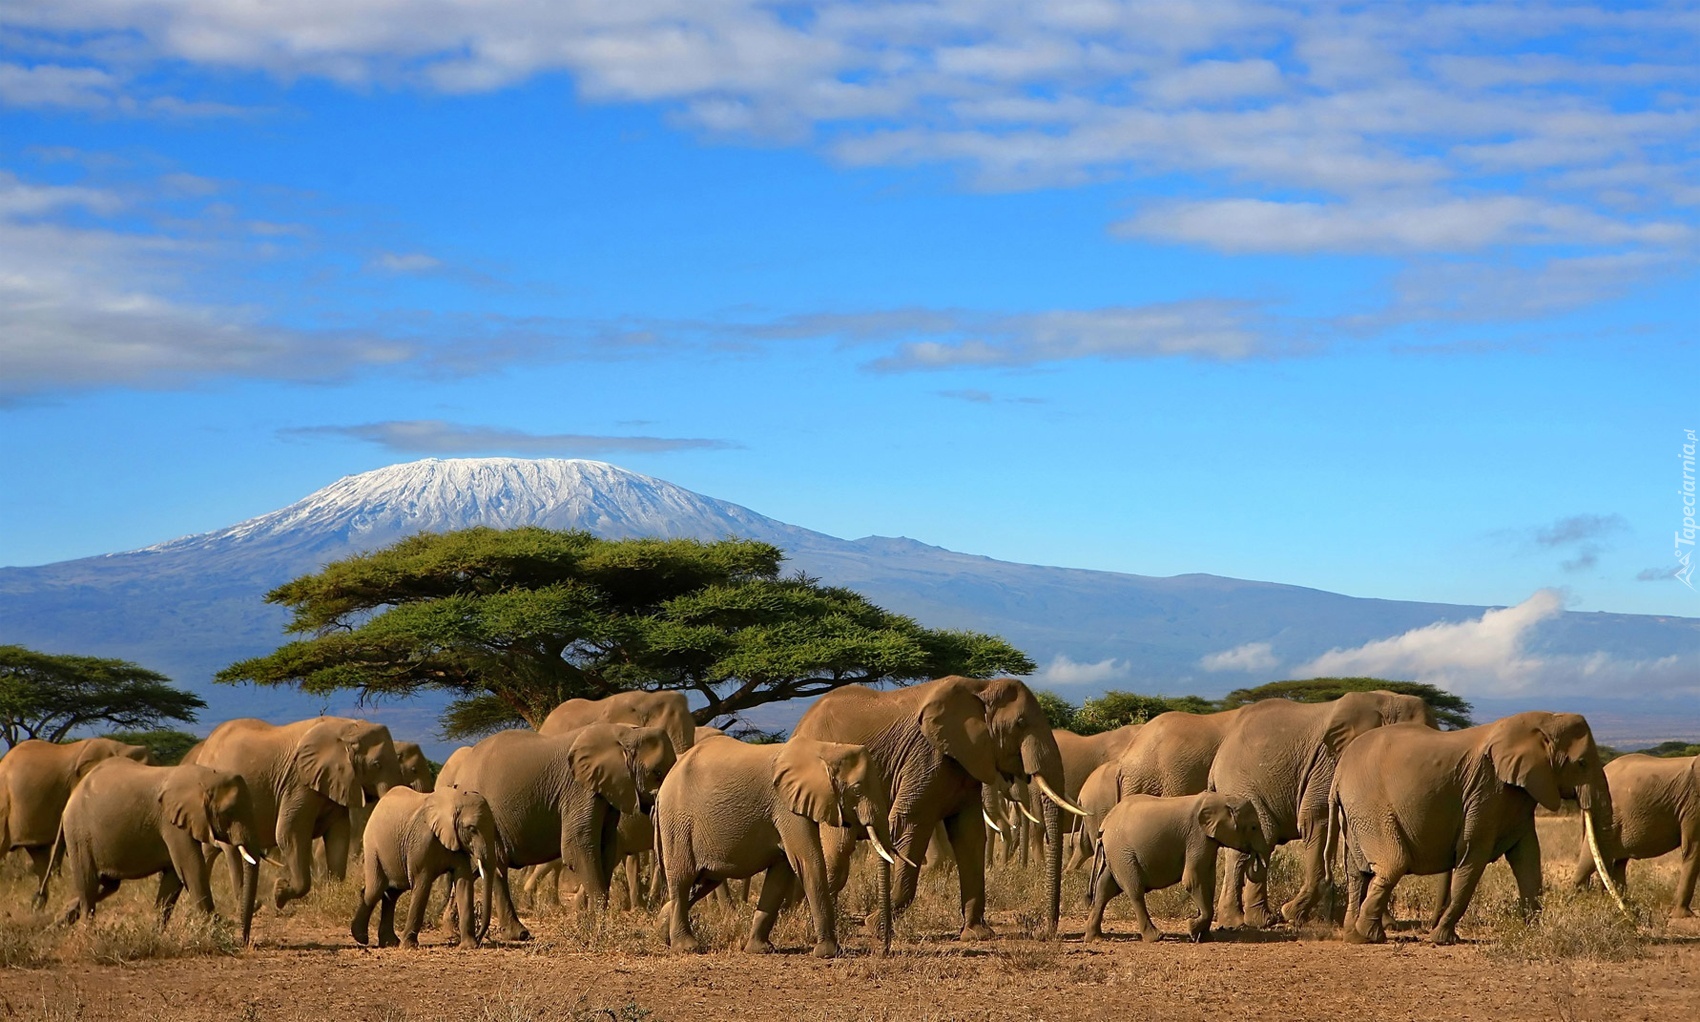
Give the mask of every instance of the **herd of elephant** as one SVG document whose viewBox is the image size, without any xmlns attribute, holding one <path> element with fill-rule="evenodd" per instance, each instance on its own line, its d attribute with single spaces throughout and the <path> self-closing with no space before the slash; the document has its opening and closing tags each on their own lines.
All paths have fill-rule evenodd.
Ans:
<svg viewBox="0 0 1700 1022">
<path fill-rule="evenodd" d="M 1259 926 L 1321 915 L 1334 858 L 1346 863 L 1345 940 L 1383 941 L 1391 891 L 1407 873 L 1445 877 L 1429 938 L 1449 944 L 1487 864 L 1505 857 L 1527 913 L 1538 909 L 1543 875 L 1534 809 L 1576 799 L 1585 825 L 1575 882 L 1597 873 L 1618 903 L 1627 860 L 1682 851 L 1674 912 L 1688 916 L 1700 865 L 1700 760 L 1624 756 L 1604 766 L 1586 720 L 1573 714 L 1522 713 L 1482 726 L 1443 733 L 1421 699 L 1389 692 L 1354 693 L 1321 705 L 1273 699 L 1214 714 L 1171 713 L 1096 736 L 1051 729 L 1036 697 L 1020 680 L 952 677 L 892 690 L 845 686 L 816 700 L 785 744 L 753 745 L 695 724 L 682 694 L 637 692 L 561 704 L 539 728 L 503 731 L 453 753 L 435 778 L 418 748 L 370 721 L 327 716 L 280 726 L 246 718 L 221 724 L 176 766 L 149 766 L 146 750 L 101 738 L 69 743 L 23 742 L 0 760 L 0 852 L 28 851 L 44 906 L 54 873 L 66 873 L 76 894 L 61 919 L 87 917 L 125 881 L 157 875 L 162 925 L 185 887 L 199 910 L 213 912 L 210 873 L 220 855 L 228 862 L 243 942 L 250 940 L 262 861 L 278 868 L 272 899 L 278 908 L 310 892 L 316 842 L 329 876 L 343 878 L 353 843 L 362 845 L 363 891 L 349 930 L 364 945 L 376 910 L 379 945 L 416 945 L 432 884 L 448 876 L 453 938 L 465 949 L 479 945 L 493 926 L 503 940 L 527 939 L 509 887 L 509 871 L 536 866 L 531 878 L 571 877 L 591 911 L 605 907 L 616 867 L 624 862 L 630 905 L 659 905 L 660 930 L 674 950 L 697 950 L 690 908 L 731 880 L 764 877 L 745 948 L 766 951 L 780 910 L 806 903 L 818 957 L 838 954 L 836 902 L 860 842 L 872 849 L 878 900 L 864 927 L 877 948 L 889 947 L 893 916 L 914 900 L 920 866 L 946 857 L 955 863 L 963 938 L 986 938 L 986 866 L 999 841 L 1043 858 L 1042 932 L 1056 934 L 1065 846 L 1072 844 L 1067 869 L 1091 868 L 1086 939 L 1099 937 L 1106 903 L 1125 891 L 1144 939 L 1157 939 L 1144 894 L 1182 883 L 1196 904 L 1190 936 L 1207 940 L 1213 924 Z M 1299 842 L 1302 883 L 1277 911 L 1265 901 L 1270 854 L 1283 843 Z M 639 857 L 653 851 L 652 889 L 641 889 Z M 399 935 L 395 907 L 405 890 L 414 892 Z M 1230 867 L 1218 894 L 1217 859 L 1225 848 Z"/>
</svg>

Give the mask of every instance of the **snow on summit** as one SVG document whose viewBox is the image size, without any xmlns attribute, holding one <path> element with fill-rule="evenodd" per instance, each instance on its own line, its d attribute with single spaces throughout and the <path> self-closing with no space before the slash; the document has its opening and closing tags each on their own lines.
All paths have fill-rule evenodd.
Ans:
<svg viewBox="0 0 1700 1022">
<path fill-rule="evenodd" d="M 584 529 L 605 537 L 654 536 L 718 539 L 733 535 L 776 540 L 797 530 L 737 505 L 701 495 L 677 485 L 602 462 L 576 459 L 430 458 L 345 477 L 288 506 L 214 532 L 186 537 L 148 548 L 160 552 L 195 547 L 228 547 L 278 539 L 293 545 L 331 540 L 365 551 L 418 532 L 436 532 L 478 526 L 506 528 L 532 525 L 558 529 Z"/>
</svg>

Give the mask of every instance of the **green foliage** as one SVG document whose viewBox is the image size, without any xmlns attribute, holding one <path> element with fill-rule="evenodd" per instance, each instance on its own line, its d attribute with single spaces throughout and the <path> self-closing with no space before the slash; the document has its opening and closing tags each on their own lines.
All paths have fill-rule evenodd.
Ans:
<svg viewBox="0 0 1700 1022">
<path fill-rule="evenodd" d="M 15 645 L 0 646 L 0 733 L 9 747 L 30 738 L 62 742 L 80 727 L 103 723 L 122 729 L 146 730 L 166 721 L 195 722 L 197 710 L 207 705 L 200 697 L 172 686 L 167 677 L 124 660 L 72 655 L 50 655 Z"/>
<path fill-rule="evenodd" d="M 1383 690 L 1420 697 L 1426 702 L 1444 729 L 1453 730 L 1472 726 L 1470 702 L 1435 686 L 1416 682 L 1360 677 L 1278 681 L 1247 689 L 1239 689 L 1229 693 L 1221 702 L 1221 709 L 1230 709 L 1266 698 L 1284 698 L 1300 702 L 1315 703 L 1331 701 L 1349 692 Z"/>
<path fill-rule="evenodd" d="M 1679 741 L 1667 741 L 1651 747 L 1634 751 L 1647 755 L 1666 758 L 1675 758 L 1695 756 L 1700 755 L 1700 744 Z"/>
<path fill-rule="evenodd" d="M 536 725 L 559 703 L 573 697 L 596 698 L 631 689 L 685 690 L 702 697 L 699 724 L 771 701 L 813 696 L 847 684 L 901 683 L 948 674 L 1030 673 L 1035 666 L 1023 653 L 998 638 L 973 632 L 925 629 L 911 619 L 883 610 L 851 590 L 779 573 L 782 551 L 770 544 L 747 540 L 604 540 L 584 532 L 476 529 L 415 536 L 379 551 L 338 561 L 271 591 L 266 600 L 292 608 L 289 633 L 309 636 L 218 672 L 219 682 L 295 685 L 315 695 L 354 689 L 365 699 L 404 697 L 431 687 L 458 696 L 442 720 L 444 737 L 469 737 L 521 723 Z"/>
<path fill-rule="evenodd" d="M 153 763 L 157 765 L 175 765 L 181 762 L 186 752 L 201 740 L 197 735 L 180 730 L 156 729 L 143 731 L 120 731 L 109 733 L 105 737 L 133 745 L 140 745 L 148 748 Z"/>
<path fill-rule="evenodd" d="M 1047 718 L 1049 725 L 1054 729 L 1062 729 L 1071 730 L 1079 708 L 1068 702 L 1055 692 L 1048 690 L 1037 690 L 1034 694 Z"/>
<path fill-rule="evenodd" d="M 1086 700 L 1075 714 L 1068 729 L 1084 736 L 1112 730 L 1134 723 L 1144 723 L 1162 712 L 1175 711 L 1198 713 L 1209 713 L 1221 708 L 1214 703 L 1194 695 L 1173 697 L 1132 693 L 1112 690 L 1095 699 Z"/>
</svg>

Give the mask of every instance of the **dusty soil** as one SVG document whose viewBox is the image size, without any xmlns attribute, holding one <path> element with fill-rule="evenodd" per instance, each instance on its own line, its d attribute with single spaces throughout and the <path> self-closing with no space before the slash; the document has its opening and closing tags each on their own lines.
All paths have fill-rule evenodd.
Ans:
<svg viewBox="0 0 1700 1022">
<path fill-rule="evenodd" d="M 1138 1014 L 1159 1019 L 1212 1019 L 1248 1015 L 1280 1019 L 1462 1019 L 1671 1020 L 1700 1018 L 1700 927 L 1675 925 L 1638 960 L 1513 963 L 1472 944 L 1436 949 L 1403 934 L 1384 946 L 1349 947 L 1317 931 L 1229 932 L 1210 944 L 1195 945 L 1170 937 L 1153 946 L 1118 938 L 1087 946 L 1078 941 L 1083 919 L 1066 919 L 1064 940 L 1049 942 L 1009 937 L 969 944 L 949 940 L 902 942 L 883 960 L 856 946 L 838 960 L 816 961 L 799 945 L 766 957 L 725 950 L 688 958 L 661 951 L 564 951 L 552 942 L 550 920 L 539 921 L 535 946 L 509 945 L 464 952 L 433 942 L 414 952 L 357 949 L 338 929 L 300 925 L 273 939 L 242 955 L 144 961 L 122 966 L 77 963 L 0 972 L 0 1017 L 105 1020 L 292 1020 L 552 1019 L 666 1020 L 719 1019 L 1053 1019 Z M 1013 920 L 993 916 L 994 925 L 1013 930 Z"/>
<path fill-rule="evenodd" d="M 1167 936 L 1152 946 L 1135 941 L 1124 897 L 1111 904 L 1104 942 L 1082 944 L 1084 876 L 1066 876 L 1063 939 L 1043 942 L 1023 935 L 1035 922 L 1037 872 L 998 866 L 991 875 L 993 940 L 968 944 L 955 939 L 955 876 L 928 871 L 888 958 L 873 957 L 859 931 L 843 924 L 844 957 L 824 962 L 806 954 L 806 920 L 787 912 L 774 935 L 781 952 L 759 957 L 732 950 L 748 922 L 750 906 L 699 905 L 697 933 L 714 952 L 674 955 L 656 938 L 645 914 L 612 912 L 597 917 L 541 905 L 524 913 L 536 939 L 464 952 L 445 945 L 445 931 L 426 930 L 419 951 L 359 949 L 346 933 L 355 888 L 328 883 L 282 914 L 264 908 L 255 923 L 256 947 L 237 953 L 156 957 L 125 952 L 151 933 L 151 884 L 126 885 L 102 916 L 131 919 L 133 935 L 100 943 L 41 929 L 43 920 L 22 913 L 28 895 L 17 863 L 0 880 L 0 958 L 11 940 L 58 942 L 29 967 L 0 968 L 0 1019 L 177 1022 L 435 1022 L 551 1022 L 734 1019 L 798 1022 L 1119 1018 L 1228 1019 L 1558 1020 L 1700 1020 L 1700 920 L 1667 920 L 1676 857 L 1631 865 L 1631 888 L 1641 899 L 1644 926 L 1627 928 L 1629 947 L 1592 938 L 1624 925 L 1602 896 L 1566 900 L 1567 855 L 1579 838 L 1573 820 L 1541 820 L 1551 894 L 1540 935 L 1583 938 L 1584 950 L 1507 948 L 1514 889 L 1502 864 L 1492 867 L 1460 929 L 1466 943 L 1442 949 L 1425 944 L 1416 928 L 1399 929 L 1385 946 L 1347 946 L 1325 925 L 1220 932 L 1211 944 L 1184 941 L 1186 900 L 1178 888 L 1152 895 L 1150 905 Z M 1424 883 L 1406 881 L 1394 906 L 1401 919 L 1426 912 Z M 870 904 L 866 885 L 854 876 L 842 902 L 851 914 Z M 1294 883 L 1274 870 L 1272 893 Z"/>
</svg>

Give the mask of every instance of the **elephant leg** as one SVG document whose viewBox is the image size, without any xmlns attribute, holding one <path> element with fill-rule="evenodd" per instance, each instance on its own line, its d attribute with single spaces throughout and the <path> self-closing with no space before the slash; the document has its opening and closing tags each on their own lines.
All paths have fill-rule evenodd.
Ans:
<svg viewBox="0 0 1700 1022">
<path fill-rule="evenodd" d="M 1584 841 L 1573 870 L 1573 886 L 1577 889 L 1585 889 L 1595 874 L 1596 868 L 1591 851 Z"/>
<path fill-rule="evenodd" d="M 850 870 L 851 859 L 855 848 L 856 838 L 847 828 L 822 828 L 822 845 L 827 867 L 827 876 L 830 889 L 835 894 L 842 890 L 847 882 Z"/>
<path fill-rule="evenodd" d="M 979 811 L 963 811 L 948 819 L 945 823 L 957 864 L 963 922 L 960 938 L 972 940 L 989 939 L 994 933 L 984 920 L 985 898 L 985 864 L 983 859 L 984 823 Z"/>
<path fill-rule="evenodd" d="M 378 938 L 379 948 L 399 946 L 400 941 L 395 931 L 395 917 L 397 905 L 401 891 L 387 888 L 382 894 Z"/>
<path fill-rule="evenodd" d="M 1541 862 L 1541 853 L 1537 837 L 1532 833 L 1507 850 L 1505 857 L 1518 888 L 1520 906 L 1525 922 L 1532 922 L 1540 912 L 1543 882 Z"/>
<path fill-rule="evenodd" d="M 690 927 L 690 910 L 695 901 L 696 869 L 693 863 L 687 862 L 681 854 L 670 855 L 665 869 L 668 900 L 663 910 L 666 917 L 666 941 L 673 949 L 685 952 L 700 951 L 700 945 Z"/>
<path fill-rule="evenodd" d="M 382 882 L 371 882 L 363 889 L 350 926 L 351 935 L 357 944 L 365 947 L 369 942 L 369 925 L 372 912 L 382 898 L 383 886 Z"/>
<path fill-rule="evenodd" d="M 406 948 L 418 948 L 418 934 L 423 925 L 425 915 L 432 888 L 440 873 L 427 867 L 414 875 L 410 899 L 401 934 L 401 945 Z M 463 931 L 474 922 L 463 912 L 459 921 L 460 927 Z M 454 894 L 453 885 L 454 879 L 451 873 L 451 898 Z"/>
<path fill-rule="evenodd" d="M 323 837 L 327 876 L 336 881 L 343 881 L 346 877 L 346 871 L 351 843 L 351 823 L 347 812 L 341 812 L 334 815 Z"/>
<path fill-rule="evenodd" d="M 1362 902 L 1358 908 L 1354 924 L 1345 931 L 1345 938 L 1348 943 L 1380 943 L 1386 940 L 1382 919 L 1394 889 L 1403 873 L 1390 869 L 1385 872 L 1377 871 L 1370 875 Z"/>
<path fill-rule="evenodd" d="M 1427 920 L 1427 928 L 1431 931 L 1439 925 L 1440 920 L 1445 912 L 1451 896 L 1452 876 L 1451 872 L 1447 871 L 1438 875 L 1435 887 L 1435 905 Z"/>
<path fill-rule="evenodd" d="M 1700 880 L 1700 835 L 1685 838 L 1681 847 L 1679 877 L 1674 899 L 1672 918 L 1690 918 L 1693 914 L 1692 906 L 1697 880 Z"/>
<path fill-rule="evenodd" d="M 1212 904 L 1215 894 L 1215 871 L 1217 856 L 1211 853 L 1199 857 L 1200 861 L 1190 864 L 1183 877 L 1183 884 L 1188 891 L 1194 903 L 1195 915 L 1188 925 L 1191 940 L 1195 943 L 1208 941 L 1213 917 Z"/>
<path fill-rule="evenodd" d="M 493 893 L 496 917 L 499 923 L 498 933 L 504 940 L 515 941 L 529 940 L 531 935 L 520 921 L 514 906 L 509 884 L 508 867 L 502 865 L 497 871 Z"/>
<path fill-rule="evenodd" d="M 1146 890 L 1140 877 L 1129 877 L 1132 885 L 1126 889 L 1137 926 L 1140 932 L 1140 941 L 1153 944 L 1161 939 L 1161 932 L 1156 926 L 1150 914 L 1146 900 Z"/>
<path fill-rule="evenodd" d="M 1117 881 L 1112 870 L 1106 866 L 1096 877 L 1091 894 L 1092 898 L 1091 907 L 1083 937 L 1084 941 L 1094 941 L 1102 936 L 1102 920 L 1108 903 L 1122 890 Z"/>
<path fill-rule="evenodd" d="M 25 849 L 30 860 L 30 868 L 34 889 L 40 890 L 43 882 L 47 876 L 51 861 L 52 845 L 47 846 L 29 846 Z M 0 852 L 0 858 L 5 857 Z"/>
<path fill-rule="evenodd" d="M 624 861 L 626 888 L 629 904 L 625 908 L 636 909 L 645 908 L 641 878 L 641 856 L 636 853 L 625 856 Z"/>
<path fill-rule="evenodd" d="M 175 905 L 181 894 L 184 887 L 183 881 L 173 869 L 166 869 L 160 873 L 156 893 L 155 905 L 160 917 L 160 924 L 162 928 L 168 924 Z"/>
<path fill-rule="evenodd" d="M 1215 915 L 1222 927 L 1235 928 L 1251 922 L 1242 906 L 1244 869 L 1239 853 L 1224 849 L 1218 854 L 1228 856 L 1229 864 L 1215 910 Z"/>
<path fill-rule="evenodd" d="M 750 953 L 766 953 L 772 951 L 771 932 L 795 878 L 795 872 L 787 860 L 781 859 L 768 868 L 764 876 L 761 895 L 755 912 L 745 950 Z"/>
<path fill-rule="evenodd" d="M 1456 943 L 1456 924 L 1467 909 L 1486 866 L 1486 862 L 1466 861 L 1453 870 L 1452 888 L 1446 909 L 1442 914 L 1438 925 L 1431 930 L 1429 939 L 1432 943 L 1440 945 Z M 1538 882 L 1538 850 L 1536 856 Z"/>
<path fill-rule="evenodd" d="M 1327 873 L 1325 858 L 1326 820 L 1320 822 L 1309 818 L 1301 825 L 1300 852 L 1302 875 L 1301 887 L 1297 894 L 1280 908 L 1280 917 L 1294 924 L 1303 922 L 1313 914 L 1323 899 Z"/>
<path fill-rule="evenodd" d="M 459 905 L 460 922 L 457 945 L 462 950 L 473 950 L 479 945 L 477 913 L 474 904 L 475 873 L 469 869 L 462 869 L 451 875 L 450 897 Z"/>
</svg>

